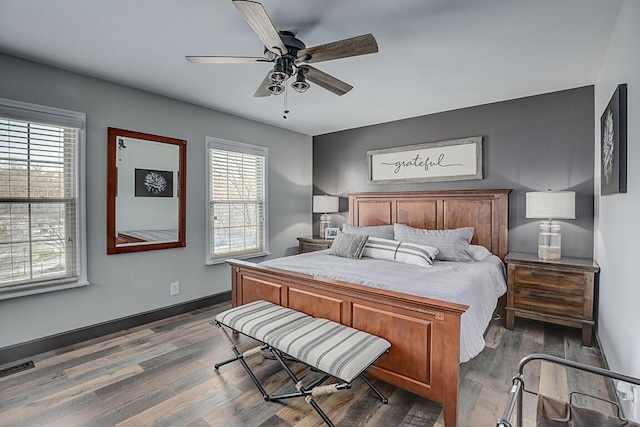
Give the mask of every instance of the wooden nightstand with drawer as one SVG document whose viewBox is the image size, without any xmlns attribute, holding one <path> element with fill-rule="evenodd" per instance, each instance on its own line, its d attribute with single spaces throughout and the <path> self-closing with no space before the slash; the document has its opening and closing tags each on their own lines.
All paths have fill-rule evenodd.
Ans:
<svg viewBox="0 0 640 427">
<path fill-rule="evenodd" d="M 582 329 L 582 345 L 591 346 L 594 318 L 594 287 L 595 275 L 600 269 L 592 259 L 580 258 L 562 258 L 558 260 L 541 260 L 535 254 L 518 253 L 509 253 L 505 259 L 508 270 L 507 312 L 506 325 L 507 329 L 513 329 L 515 317 L 528 318 Z"/>
<path fill-rule="evenodd" d="M 334 241 L 317 237 L 305 236 L 307 237 L 296 237 L 299 242 L 299 253 L 302 253 L 318 251 L 328 249 Z"/>
</svg>

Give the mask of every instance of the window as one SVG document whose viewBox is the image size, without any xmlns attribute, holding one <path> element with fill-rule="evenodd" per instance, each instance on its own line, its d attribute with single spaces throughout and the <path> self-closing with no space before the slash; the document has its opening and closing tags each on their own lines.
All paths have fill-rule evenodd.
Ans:
<svg viewBox="0 0 640 427">
<path fill-rule="evenodd" d="M 8 100 L 0 99 L 0 299 L 8 298 L 72 287 L 86 285 L 84 232 L 83 169 L 84 114 Z"/>
<path fill-rule="evenodd" d="M 207 264 L 215 264 L 230 258 L 248 258 L 267 254 L 267 222 L 266 191 L 267 148 L 216 139 L 207 137 L 208 187 L 207 222 Z"/>
</svg>

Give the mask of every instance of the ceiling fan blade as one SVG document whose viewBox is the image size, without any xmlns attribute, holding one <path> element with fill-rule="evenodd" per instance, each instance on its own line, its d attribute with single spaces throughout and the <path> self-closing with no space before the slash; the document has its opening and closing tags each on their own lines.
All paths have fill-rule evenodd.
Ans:
<svg viewBox="0 0 640 427">
<path fill-rule="evenodd" d="M 378 53 L 378 46 L 373 34 L 367 34 L 359 36 L 299 50 L 297 55 L 299 59 L 306 63 L 314 63 L 331 60 L 374 53 Z"/>
<path fill-rule="evenodd" d="M 271 93 L 267 88 L 271 81 L 270 77 L 268 73 L 254 94 L 254 97 L 267 97 L 271 95 Z"/>
<path fill-rule="evenodd" d="M 337 95 L 342 96 L 354 88 L 352 86 L 336 78 L 313 67 L 306 65 L 299 67 L 306 70 L 305 74 L 305 78 L 309 81 L 323 88 L 332 92 Z"/>
<path fill-rule="evenodd" d="M 269 50 L 280 55 L 287 53 L 288 51 L 278 32 L 261 3 L 245 0 L 233 0 L 234 4 L 266 47 Z"/>
<path fill-rule="evenodd" d="M 192 63 L 217 64 L 239 64 L 258 63 L 262 63 L 269 62 L 266 58 L 260 57 L 240 57 L 218 56 L 185 56 L 186 60 Z"/>
</svg>

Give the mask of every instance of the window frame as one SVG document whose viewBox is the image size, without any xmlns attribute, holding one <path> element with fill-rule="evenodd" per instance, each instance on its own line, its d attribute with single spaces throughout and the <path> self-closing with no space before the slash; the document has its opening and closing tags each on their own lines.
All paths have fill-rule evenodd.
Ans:
<svg viewBox="0 0 640 427">
<path fill-rule="evenodd" d="M 75 179 L 77 188 L 76 201 L 76 259 L 77 277 L 73 279 L 58 279 L 5 286 L 0 287 L 0 300 L 13 298 L 85 286 L 89 284 L 87 277 L 86 234 L 86 146 L 85 142 L 86 134 L 86 114 L 79 112 L 13 100 L 0 98 L 0 116 L 27 122 L 35 122 L 57 126 L 65 126 L 77 128 L 76 153 L 76 174 Z"/>
<path fill-rule="evenodd" d="M 268 202 L 268 147 L 226 140 L 207 136 L 205 142 L 206 181 L 205 190 L 206 199 L 205 207 L 206 237 L 206 252 L 205 265 L 211 265 L 225 263 L 227 259 L 246 259 L 259 257 L 269 255 Z M 210 157 L 210 149 L 215 149 L 264 157 L 264 208 L 263 231 L 263 245 L 262 250 L 250 253 L 242 252 L 238 251 L 234 252 L 230 252 L 219 258 L 212 259 L 211 246 L 211 229 L 212 225 L 210 220 L 211 202 L 211 179 L 212 171 Z"/>
</svg>

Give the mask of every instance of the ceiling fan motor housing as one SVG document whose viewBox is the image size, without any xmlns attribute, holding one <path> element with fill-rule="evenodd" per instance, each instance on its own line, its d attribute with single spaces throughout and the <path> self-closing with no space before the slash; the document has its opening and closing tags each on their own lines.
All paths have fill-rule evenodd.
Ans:
<svg viewBox="0 0 640 427">
<path fill-rule="evenodd" d="M 287 52 L 283 52 L 279 55 L 276 53 L 279 49 L 270 50 L 269 48 L 265 46 L 264 51 L 265 58 L 270 61 L 274 61 L 278 56 L 290 56 L 294 61 L 297 57 L 297 53 L 298 51 L 306 48 L 306 46 L 302 41 L 295 37 L 293 33 L 289 31 L 278 31 L 279 34 L 283 42 L 287 49 Z"/>
</svg>

